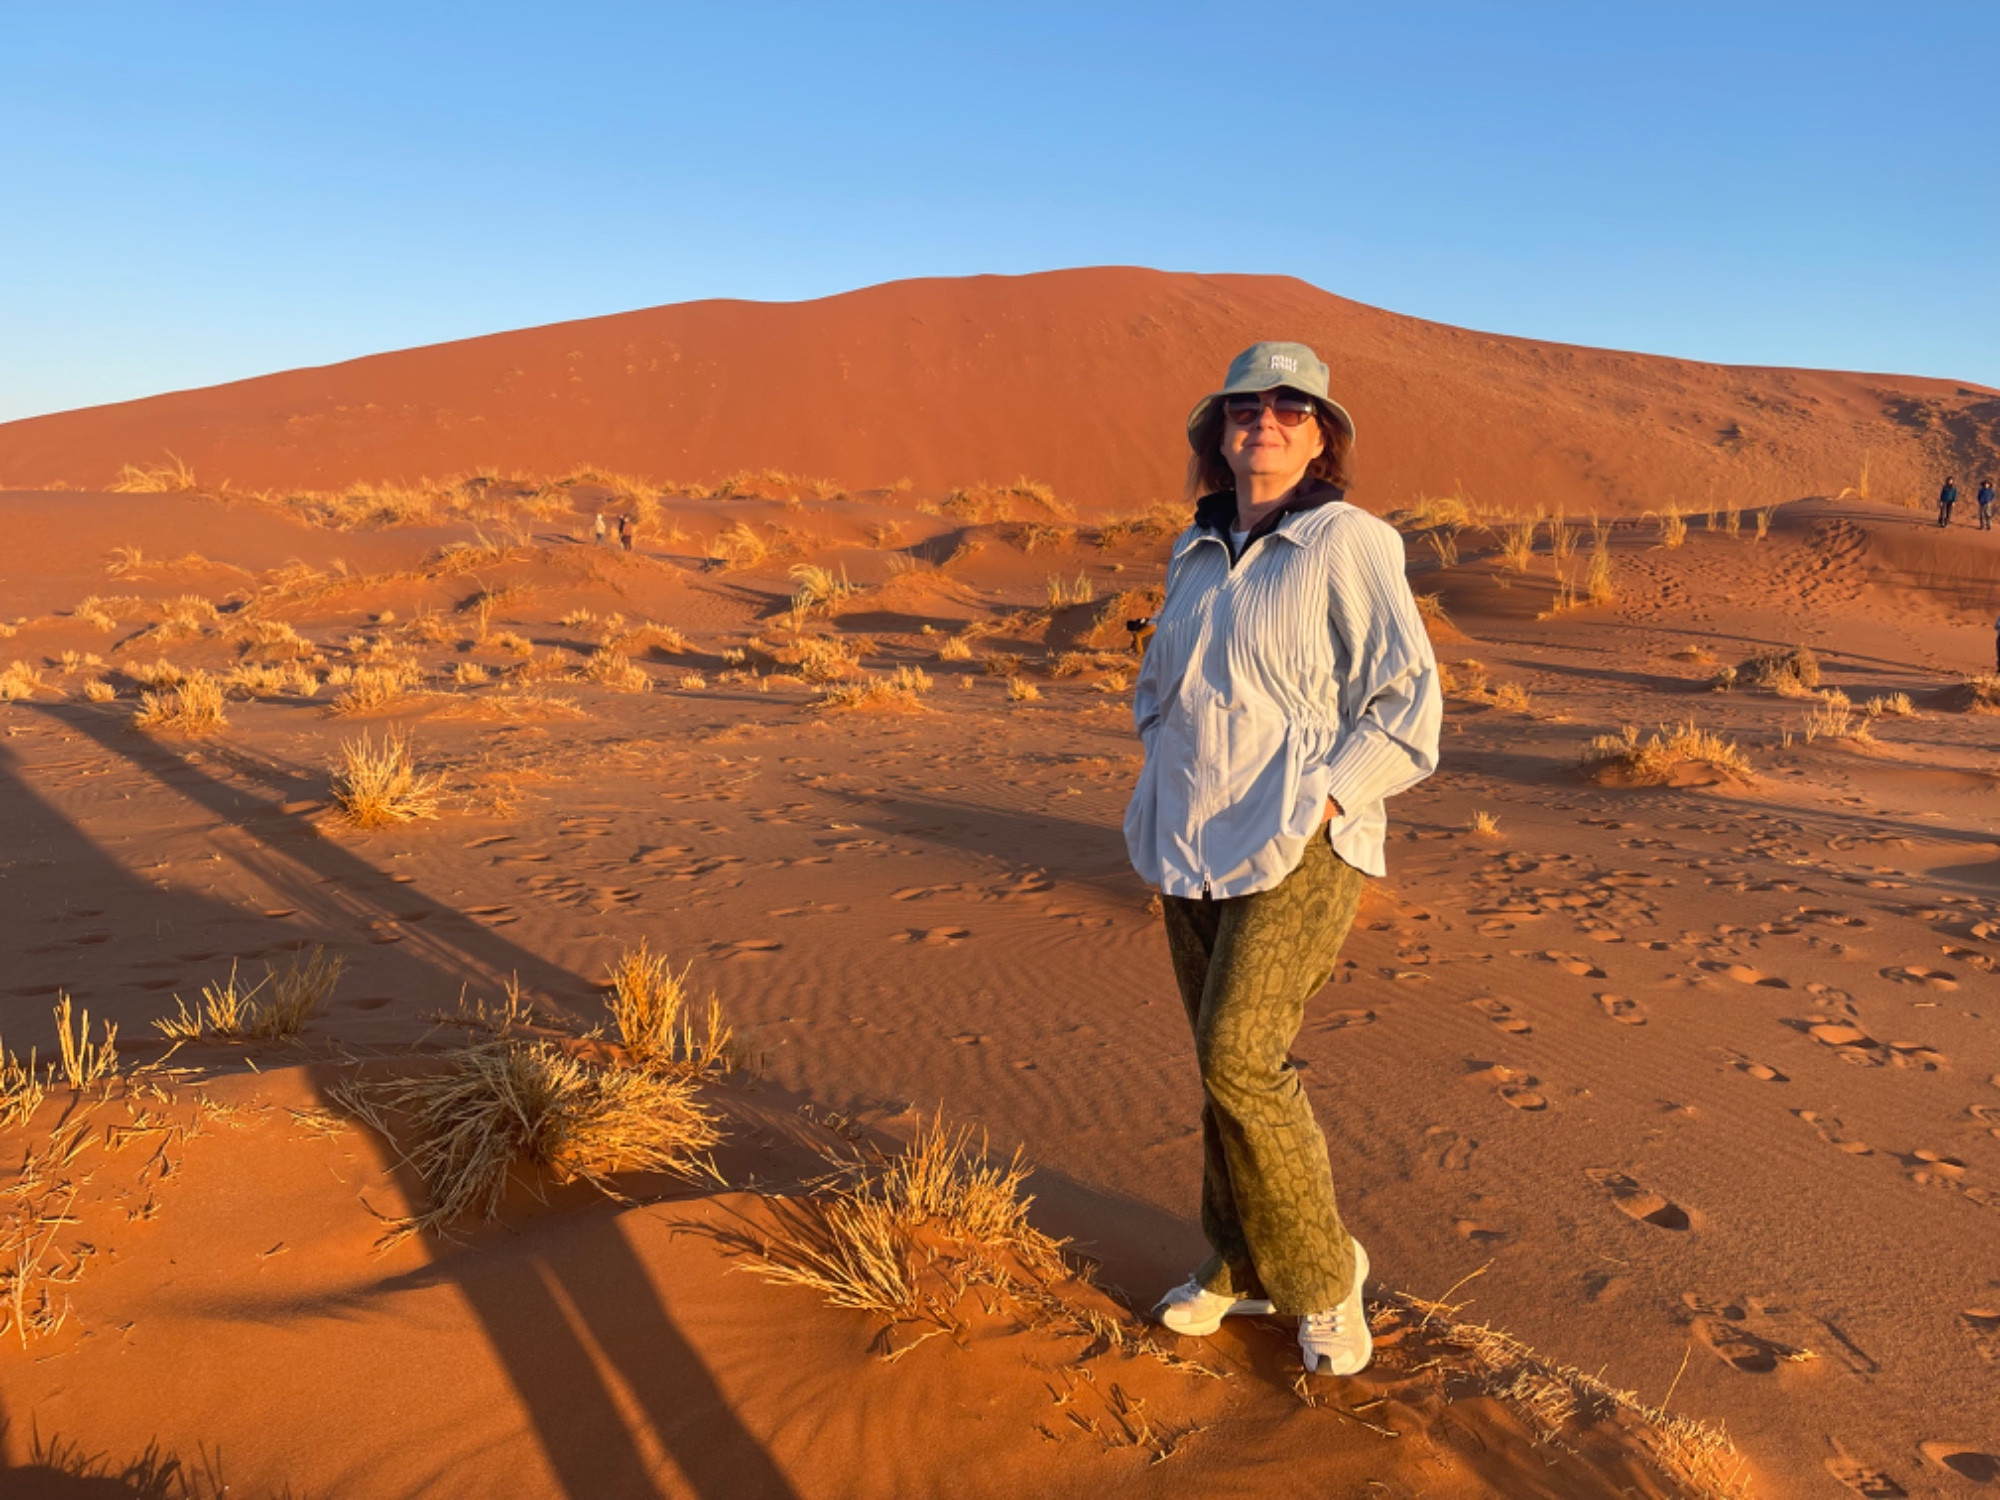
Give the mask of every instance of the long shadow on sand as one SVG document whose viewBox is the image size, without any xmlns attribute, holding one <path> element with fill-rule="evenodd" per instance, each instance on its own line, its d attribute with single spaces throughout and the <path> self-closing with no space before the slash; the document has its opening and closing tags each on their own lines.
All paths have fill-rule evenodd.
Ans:
<svg viewBox="0 0 2000 1500">
<path fill-rule="evenodd" d="M 672 1462 L 699 1496 L 791 1496 L 794 1492 L 755 1436 L 739 1423 L 695 1350 L 686 1343 L 624 1238 L 607 1221 L 603 1236 L 584 1259 L 589 1275 L 558 1275 L 527 1257 L 488 1260 L 459 1279 L 466 1299 L 509 1377 L 563 1490 L 577 1500 L 665 1494 L 620 1410 L 619 1399 L 590 1353 L 592 1344 L 618 1370 L 658 1369 L 663 1359 L 676 1373 L 672 1388 L 648 1389 L 644 1379 L 628 1380 Z M 8 832 L 7 864 L 40 879 L 9 879 L 5 939 L 16 954 L 30 949 L 29 934 L 75 915 L 70 896 L 86 891 L 94 917 L 112 915 L 126 940 L 165 931 L 226 950 L 244 923 L 270 923 L 200 894 L 162 889 L 135 874 L 38 795 L 23 777 L 17 756 L 0 744 L 0 823 Z M 48 711 L 46 718 L 87 736 L 153 777 L 163 789 L 188 799 L 251 835 L 264 857 L 259 872 L 279 889 L 296 891 L 301 911 L 324 905 L 323 887 L 333 882 L 355 891 L 383 884 L 384 876 L 357 854 L 279 819 L 257 817 L 257 800 L 102 713 Z M 399 990 L 451 994 L 470 965 L 490 973 L 578 983 L 577 977 L 483 928 L 438 937 L 430 954 L 398 950 L 376 960 L 391 966 Z M 17 987 L 2 1021 L 9 1038 L 22 1037 L 29 1013 L 38 1016 L 52 986 Z M 117 1494 L 105 1478 L 44 1473 L 52 1494 Z M 409 1201 L 422 1201 L 423 1185 L 401 1166 L 394 1168 Z M 322 1093 L 345 1070 L 318 1065 L 309 1070 Z M 14 1493 L 14 1477 L 0 1466 L 0 1491 Z M 302 1350 L 296 1369 L 312 1370 L 311 1350 Z"/>
</svg>

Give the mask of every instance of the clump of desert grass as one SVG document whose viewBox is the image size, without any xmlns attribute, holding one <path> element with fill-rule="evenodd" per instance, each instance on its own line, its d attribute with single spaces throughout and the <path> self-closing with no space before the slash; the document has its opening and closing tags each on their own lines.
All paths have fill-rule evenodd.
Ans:
<svg viewBox="0 0 2000 1500">
<path fill-rule="evenodd" d="M 40 1065 L 36 1051 L 31 1048 L 25 1062 L 0 1044 L 0 1129 L 27 1124 L 47 1096 L 49 1070 Z"/>
<path fill-rule="evenodd" d="M 1469 1380 L 1474 1391 L 1504 1403 L 1525 1421 L 1537 1445 L 1569 1447 L 1565 1439 L 1574 1423 L 1608 1420 L 1632 1436 L 1664 1475 L 1693 1500 L 1746 1500 L 1751 1493 L 1746 1464 L 1723 1428 L 1668 1411 L 1665 1398 L 1657 1406 L 1576 1368 L 1549 1360 L 1512 1335 L 1456 1318 L 1462 1306 L 1387 1291 L 1374 1299 L 1369 1323 L 1379 1348 L 1395 1350 L 1390 1359 L 1442 1365 L 1447 1384 Z"/>
<path fill-rule="evenodd" d="M 227 726 L 224 689 L 221 683 L 207 672 L 197 669 L 186 673 L 177 686 L 157 691 L 145 691 L 131 721 L 133 727 L 142 731 L 200 736 L 216 733 Z"/>
<path fill-rule="evenodd" d="M 117 1025 L 108 1021 L 102 1023 L 102 1037 L 92 1041 L 89 1010 L 75 1011 L 68 993 L 60 992 L 54 1011 L 58 1045 L 57 1058 L 51 1069 L 52 1078 L 59 1077 L 74 1091 L 79 1091 L 116 1075 L 118 1067 L 116 1043 Z"/>
<path fill-rule="evenodd" d="M 665 955 L 655 953 L 643 938 L 636 948 L 626 949 L 609 969 L 610 991 L 606 1001 L 629 1066 L 652 1072 L 695 1077 L 736 1070 L 731 1028 L 725 1023 L 719 1000 L 711 993 L 704 1007 L 698 1009 L 691 1001 L 686 981 L 691 963 L 676 973 Z"/>
<path fill-rule="evenodd" d="M 617 691 L 626 692 L 646 692 L 651 690 L 652 680 L 648 674 L 633 663 L 627 655 L 608 646 L 597 648 L 586 661 L 582 670 L 584 678 Z"/>
<path fill-rule="evenodd" d="M 1678 549 L 1685 544 L 1689 532 L 1686 520 L 1676 503 L 1671 503 L 1661 512 L 1647 512 L 1647 516 L 1656 517 L 1658 525 L 1659 546 L 1666 549 Z"/>
<path fill-rule="evenodd" d="M 194 1009 L 176 995 L 177 1015 L 153 1021 L 154 1028 L 172 1040 L 193 1041 L 209 1038 L 229 1040 L 277 1040 L 297 1036 L 327 1003 L 345 967 L 345 959 L 316 945 L 305 955 L 296 954 L 281 972 L 267 964 L 264 978 L 247 988 L 241 983 L 234 963 L 225 982 L 205 984 Z"/>
<path fill-rule="evenodd" d="M 1010 702 L 1027 702 L 1039 700 L 1041 696 L 1038 686 L 1031 681 L 1021 676 L 1009 676 L 1006 680 L 1006 695 Z"/>
<path fill-rule="evenodd" d="M 10 702 L 28 699 L 35 693 L 51 690 L 41 671 L 28 662 L 16 658 L 4 670 L 0 670 L 0 702 Z"/>
<path fill-rule="evenodd" d="M 1740 684 L 1746 678 L 1756 686 L 1766 688 L 1783 697 L 1810 697 L 1820 688 L 1821 670 L 1817 656 L 1807 647 L 1800 645 L 1789 648 L 1773 649 L 1750 657 L 1738 668 L 1733 681 Z"/>
<path fill-rule="evenodd" d="M 230 691 L 250 696 L 272 696 L 289 693 L 304 697 L 314 697 L 321 685 L 320 678 L 312 669 L 295 660 L 276 664 L 241 662 L 222 677 L 223 686 Z"/>
<path fill-rule="evenodd" d="M 721 572 L 755 567 L 763 563 L 771 553 L 771 543 L 745 522 L 737 519 L 722 531 L 710 546 L 706 555 L 709 566 Z"/>
<path fill-rule="evenodd" d="M 942 642 L 937 653 L 939 661 L 959 661 L 971 659 L 973 653 L 971 640 L 962 635 L 950 635 Z"/>
<path fill-rule="evenodd" d="M 798 676 L 810 683 L 838 682 L 857 676 L 861 661 L 873 648 L 873 643 L 865 638 L 800 634 L 776 652 L 776 659 L 794 667 Z"/>
<path fill-rule="evenodd" d="M 123 618 L 144 609 L 144 600 L 131 596 L 103 597 L 92 595 L 82 600 L 71 612 L 71 617 L 104 633 L 114 632 Z"/>
<path fill-rule="evenodd" d="M 686 636 L 675 627 L 650 620 L 634 627 L 614 629 L 600 642 L 604 646 L 631 656 L 650 654 L 657 657 L 684 653 L 690 648 Z"/>
<path fill-rule="evenodd" d="M 1919 714 L 1908 693 L 1899 691 L 1891 694 L 1871 696 L 1863 706 L 1863 711 L 1868 718 L 1873 719 L 1885 717 L 1915 717 Z"/>
<path fill-rule="evenodd" d="M 858 682 L 832 683 L 823 686 L 816 706 L 827 711 L 861 711 L 907 713 L 927 712 L 922 700 L 934 687 L 933 679 L 920 669 L 909 665 L 900 665 L 891 673 L 865 677 Z"/>
<path fill-rule="evenodd" d="M 796 586 L 791 601 L 795 617 L 803 618 L 811 614 L 831 611 L 856 591 L 843 566 L 838 572 L 816 564 L 800 563 L 792 566 L 788 575 Z"/>
<path fill-rule="evenodd" d="M 1023 477 L 1011 485 L 978 484 L 953 488 L 937 505 L 921 504 L 920 509 L 949 516 L 960 521 L 973 524 L 1010 521 L 1037 514 L 1051 516 L 1064 521 L 1074 520 L 1074 508 L 1059 499 L 1052 488 L 1046 484 Z"/>
<path fill-rule="evenodd" d="M 615 1197 L 614 1175 L 637 1170 L 719 1180 L 705 1154 L 721 1138 L 717 1118 L 698 1100 L 698 1072 L 603 1066 L 572 1055 L 552 1042 L 499 1038 L 452 1052 L 435 1071 L 386 1081 L 353 1080 L 329 1090 L 337 1103 L 399 1145 L 399 1154 L 425 1185 L 428 1201 L 419 1212 L 391 1220 L 380 1243 L 386 1247 L 417 1233 L 443 1234 L 467 1215 L 495 1219 L 516 1168 L 526 1168 L 535 1187 L 546 1177 L 561 1183 L 582 1180 Z"/>
<path fill-rule="evenodd" d="M 411 741 L 406 732 L 389 730 L 378 743 L 365 730 L 359 738 L 341 743 L 332 778 L 332 796 L 348 820 L 358 828 L 373 828 L 393 826 L 437 817 L 438 777 L 417 771 Z"/>
<path fill-rule="evenodd" d="M 1518 573 L 1526 573 L 1532 561 L 1535 542 L 1542 523 L 1539 516 L 1516 518 L 1502 524 L 1497 530 L 1501 544 L 1501 558 L 1509 568 Z"/>
<path fill-rule="evenodd" d="M 165 463 L 152 465 L 124 464 L 108 488 L 112 493 L 172 493 L 195 490 L 198 486 L 193 469 L 176 455 L 168 451 Z"/>
<path fill-rule="evenodd" d="M 338 716 L 350 716 L 374 713 L 404 705 L 423 678 L 422 666 L 412 660 L 394 660 L 386 662 L 352 666 L 345 674 L 346 689 L 329 706 L 326 712 Z M 335 682 L 338 674 L 329 674 L 329 682 Z"/>
<path fill-rule="evenodd" d="M 231 634 L 231 639 L 245 658 L 253 661 L 274 662 L 311 659 L 319 654 L 316 645 L 288 622 L 280 619 L 259 617 L 243 621 Z"/>
<path fill-rule="evenodd" d="M 1665 784 L 1683 766 L 1702 765 L 1731 776 L 1747 778 L 1753 772 L 1748 760 L 1735 743 L 1690 721 L 1671 726 L 1662 725 L 1642 741 L 1635 726 L 1625 725 L 1618 734 L 1596 735 L 1583 749 L 1580 762 L 1586 772 L 1599 777 L 1612 776 L 1636 785 Z"/>
<path fill-rule="evenodd" d="M 1071 1274 L 1061 1255 L 1065 1244 L 1034 1227 L 1027 1218 L 1034 1199 L 1022 1190 L 1030 1172 L 1019 1153 L 1002 1164 L 991 1159 L 983 1136 L 975 1149 L 972 1130 L 947 1126 L 941 1115 L 921 1126 L 908 1146 L 893 1156 L 845 1154 L 832 1158 L 833 1170 L 803 1198 L 779 1204 L 776 1228 L 752 1240 L 752 1265 L 767 1281 L 812 1288 L 830 1305 L 884 1315 L 892 1328 L 906 1321 L 927 1321 L 934 1327 L 927 1337 L 959 1327 L 955 1306 L 976 1285 L 998 1294 L 1042 1293 Z"/>
<path fill-rule="evenodd" d="M 1086 572 L 1079 572 L 1074 579 L 1065 579 L 1061 575 L 1051 574 L 1044 580 L 1049 607 L 1056 609 L 1094 602 L 1096 595 L 1093 583 Z"/>
<path fill-rule="evenodd" d="M 677 681 L 677 687 L 683 691 L 696 692 L 705 690 L 708 684 L 705 675 L 698 671 L 690 671 L 682 674 Z"/>
<path fill-rule="evenodd" d="M 1964 711 L 1980 714 L 2000 714 L 2000 675 L 1980 674 L 1967 677 L 1949 694 Z"/>
<path fill-rule="evenodd" d="M 89 702 L 98 703 L 110 701 L 116 697 L 116 689 L 106 680 L 99 678 L 90 678 L 79 684 L 78 693 Z"/>
<path fill-rule="evenodd" d="M 1498 818 L 1488 810 L 1480 809 L 1473 812 L 1468 824 L 1468 832 L 1475 837 L 1490 839 L 1497 839 L 1502 837 Z"/>
<path fill-rule="evenodd" d="M 1011 539 L 1024 553 L 1031 554 L 1044 548 L 1059 549 L 1067 547 L 1075 541 L 1076 527 L 1037 521 L 1031 521 L 1017 527 Z"/>
<path fill-rule="evenodd" d="M 1439 593 L 1432 592 L 1413 595 L 1419 616 L 1427 625 L 1434 624 L 1450 628 L 1452 622 Z"/>
<path fill-rule="evenodd" d="M 1767 506 L 1755 511 L 1755 540 L 1760 543 L 1767 539 L 1775 512 L 1775 506 Z"/>
<path fill-rule="evenodd" d="M 1818 701 L 1805 713 L 1800 730 L 1808 744 L 1822 738 L 1867 740 L 1872 734 L 1872 718 L 1865 714 L 1857 716 L 1847 695 L 1837 689 L 1827 688 L 1818 693 Z"/>
</svg>

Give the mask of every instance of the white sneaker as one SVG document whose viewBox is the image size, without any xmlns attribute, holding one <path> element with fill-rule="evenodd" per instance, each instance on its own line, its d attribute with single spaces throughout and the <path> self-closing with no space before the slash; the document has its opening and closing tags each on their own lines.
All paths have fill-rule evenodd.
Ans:
<svg viewBox="0 0 2000 1500">
<path fill-rule="evenodd" d="M 1208 1291 L 1201 1287 L 1197 1279 L 1191 1276 L 1188 1281 L 1168 1292 L 1154 1310 L 1155 1319 L 1173 1332 L 1188 1336 L 1202 1337 L 1215 1333 L 1226 1316 L 1267 1315 L 1273 1312 L 1273 1305 L 1268 1299 L 1240 1298 Z"/>
<path fill-rule="evenodd" d="M 1366 1367 L 1372 1356 L 1372 1336 L 1368 1326 L 1363 1290 L 1371 1266 L 1364 1248 L 1355 1240 L 1355 1275 L 1350 1293 L 1337 1308 L 1329 1312 L 1306 1315 L 1300 1319 L 1299 1340 L 1307 1373 L 1318 1371 L 1337 1376 L 1354 1376 Z"/>
</svg>

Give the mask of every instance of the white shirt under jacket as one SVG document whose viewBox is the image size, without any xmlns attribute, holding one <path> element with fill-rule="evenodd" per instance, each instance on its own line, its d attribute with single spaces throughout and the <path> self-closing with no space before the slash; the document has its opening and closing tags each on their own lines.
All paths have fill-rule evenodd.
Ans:
<svg viewBox="0 0 2000 1500">
<path fill-rule="evenodd" d="M 1332 796 L 1343 810 L 1325 829 L 1335 853 L 1366 874 L 1384 875 L 1385 799 L 1429 776 L 1436 766 L 1442 707 L 1435 657 L 1405 577 L 1403 540 L 1393 527 L 1341 499 L 1284 515 L 1275 528 L 1251 540 L 1234 565 L 1221 528 L 1197 522 L 1177 539 L 1168 566 L 1164 598 L 1136 686 L 1133 710 L 1146 758 L 1124 822 L 1130 859 L 1142 879 L 1175 897 L 1238 897 L 1275 887 L 1296 867 Z"/>
</svg>

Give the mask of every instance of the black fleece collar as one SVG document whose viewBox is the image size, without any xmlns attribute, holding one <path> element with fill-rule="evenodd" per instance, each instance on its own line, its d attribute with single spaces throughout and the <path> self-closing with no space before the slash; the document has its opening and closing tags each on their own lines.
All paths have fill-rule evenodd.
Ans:
<svg viewBox="0 0 2000 1500">
<path fill-rule="evenodd" d="M 1307 478 L 1301 482 L 1291 499 L 1259 520 L 1246 536 L 1245 545 L 1276 528 L 1285 517 L 1310 511 L 1344 499 L 1344 489 L 1318 478 Z M 1202 497 L 1196 503 L 1194 525 L 1214 530 L 1226 543 L 1238 513 L 1236 495 L 1232 492 L 1218 492 Z"/>
</svg>

